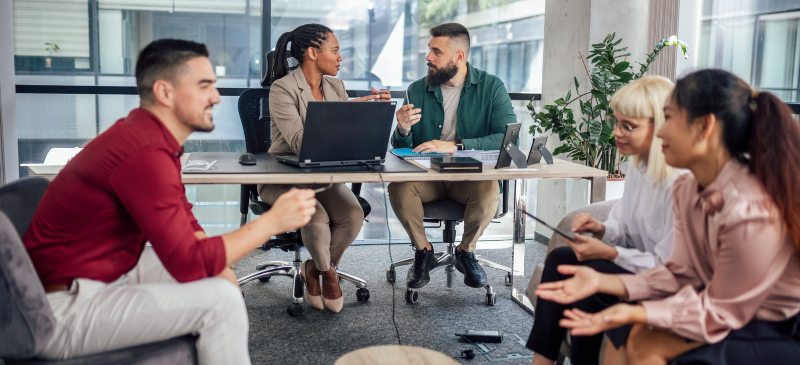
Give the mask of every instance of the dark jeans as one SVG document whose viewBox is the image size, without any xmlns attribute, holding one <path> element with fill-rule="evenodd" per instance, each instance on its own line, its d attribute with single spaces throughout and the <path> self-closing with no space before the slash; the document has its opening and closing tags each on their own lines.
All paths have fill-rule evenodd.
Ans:
<svg viewBox="0 0 800 365">
<path fill-rule="evenodd" d="M 619 302 L 620 298 L 615 296 L 603 294 L 596 294 L 570 305 L 564 305 L 538 298 L 535 308 L 535 318 L 534 325 L 526 346 L 537 353 L 551 360 L 557 359 L 562 342 L 565 338 L 567 330 L 559 325 L 559 320 L 563 318 L 563 311 L 570 308 L 576 308 L 589 313 L 596 313 Z M 607 260 L 595 260 L 583 262 L 578 261 L 572 249 L 568 247 L 564 247 L 553 250 L 549 255 L 546 260 L 541 282 L 552 282 L 566 279 L 570 277 L 557 272 L 557 266 L 563 264 L 588 266 L 601 273 L 622 274 L 631 272 Z M 602 342 L 602 333 L 594 336 L 571 336 L 571 344 L 570 359 L 572 364 L 579 365 L 587 364 L 596 365 L 599 361 L 599 354 Z"/>
</svg>

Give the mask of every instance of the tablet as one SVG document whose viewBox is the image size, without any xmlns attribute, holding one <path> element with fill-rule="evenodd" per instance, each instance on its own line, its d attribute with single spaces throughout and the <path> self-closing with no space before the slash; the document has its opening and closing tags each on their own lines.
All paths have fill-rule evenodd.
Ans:
<svg viewBox="0 0 800 365">
<path fill-rule="evenodd" d="M 500 151 L 495 169 L 499 169 L 509 167 L 511 162 L 511 157 L 507 151 L 506 152 L 505 146 L 509 143 L 515 144 L 517 141 L 518 135 L 521 127 L 521 123 L 506 124 L 506 129 L 504 137 L 502 144 L 498 147 Z"/>
<path fill-rule="evenodd" d="M 546 136 L 540 136 L 534 138 L 530 151 L 527 158 L 527 163 L 530 167 L 530 165 L 537 164 L 541 162 L 542 154 L 540 150 L 540 146 L 544 146 L 546 144 L 548 137 Z"/>
<path fill-rule="evenodd" d="M 522 211 L 524 213 L 545 226 L 545 227 L 550 229 L 562 236 L 572 241 L 576 241 L 575 240 L 574 234 L 570 232 L 568 233 L 548 224 L 542 220 L 531 214 L 526 211 Z"/>
</svg>

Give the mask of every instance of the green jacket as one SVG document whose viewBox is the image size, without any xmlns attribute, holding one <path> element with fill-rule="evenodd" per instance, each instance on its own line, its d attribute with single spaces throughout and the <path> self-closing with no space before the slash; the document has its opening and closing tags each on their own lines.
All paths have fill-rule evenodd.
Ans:
<svg viewBox="0 0 800 365">
<path fill-rule="evenodd" d="M 461 139 L 465 149 L 488 150 L 500 150 L 507 123 L 516 123 L 516 117 L 508 94 L 502 81 L 497 77 L 475 68 L 467 62 L 468 75 L 461 93 L 457 113 L 457 138 Z M 442 131 L 444 115 L 441 87 L 427 87 L 425 77 L 409 85 L 407 101 L 403 104 L 411 103 L 416 108 L 421 108 L 421 120 L 412 126 L 408 136 L 402 137 L 395 127 L 391 142 L 394 148 L 412 148 L 428 141 L 439 139 Z"/>
</svg>

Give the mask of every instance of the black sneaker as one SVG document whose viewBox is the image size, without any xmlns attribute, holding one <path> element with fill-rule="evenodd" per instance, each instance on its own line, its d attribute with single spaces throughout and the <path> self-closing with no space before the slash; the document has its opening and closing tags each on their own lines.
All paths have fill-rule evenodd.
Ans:
<svg viewBox="0 0 800 365">
<path fill-rule="evenodd" d="M 455 255 L 456 259 L 455 268 L 464 275 L 464 281 L 465 285 L 475 288 L 481 288 L 487 285 L 487 276 L 484 269 L 480 266 L 473 252 L 457 251 Z"/>
<path fill-rule="evenodd" d="M 415 253 L 414 263 L 411 266 L 407 274 L 407 287 L 413 289 L 423 288 L 430 280 L 429 272 L 431 268 L 435 266 L 436 260 L 433 250 L 429 250 L 425 248 L 421 250 L 417 249 Z"/>
</svg>

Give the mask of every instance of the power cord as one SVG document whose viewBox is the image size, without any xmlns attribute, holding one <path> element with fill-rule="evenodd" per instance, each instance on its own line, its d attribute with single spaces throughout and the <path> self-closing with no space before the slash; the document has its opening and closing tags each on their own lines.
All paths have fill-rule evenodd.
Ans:
<svg viewBox="0 0 800 365">
<path fill-rule="evenodd" d="M 388 220 L 388 207 L 389 207 L 386 196 L 387 196 L 386 187 L 381 172 L 370 164 L 364 163 L 368 168 L 378 173 L 381 182 L 383 194 L 384 204 L 384 208 L 385 220 L 387 229 L 388 237 L 388 247 L 389 253 L 390 263 L 394 262 L 392 254 L 391 241 L 391 232 Z M 398 327 L 396 321 L 396 306 L 395 283 L 396 280 L 391 282 L 392 288 L 392 319 L 396 334 L 398 345 L 401 345 L 401 341 Z"/>
</svg>

